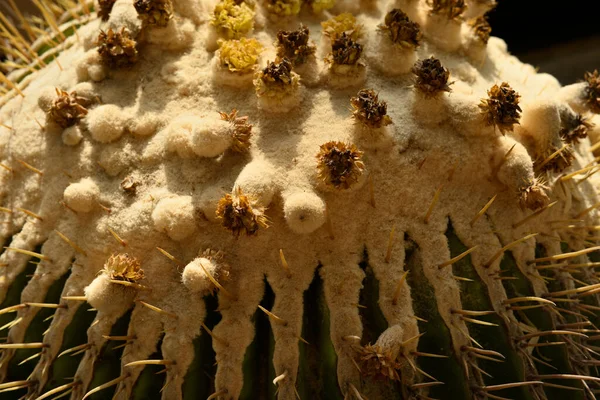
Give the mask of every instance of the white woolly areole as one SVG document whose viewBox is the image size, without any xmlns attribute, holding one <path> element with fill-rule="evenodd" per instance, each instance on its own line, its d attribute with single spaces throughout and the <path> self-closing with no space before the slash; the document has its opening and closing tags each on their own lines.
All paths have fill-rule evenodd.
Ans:
<svg viewBox="0 0 600 400">
<path fill-rule="evenodd" d="M 127 117 L 121 108 L 115 105 L 107 104 L 98 107 L 90 111 L 86 119 L 89 131 L 93 139 L 102 143 L 108 143 L 119 139 L 124 133 L 127 121 Z"/>
<path fill-rule="evenodd" d="M 182 282 L 190 291 L 205 294 L 213 287 L 213 284 L 205 272 L 207 272 L 214 277 L 217 272 L 218 265 L 209 259 L 202 257 L 195 258 L 195 259 L 186 265 L 182 274 Z"/>
<path fill-rule="evenodd" d="M 136 295 L 135 289 L 118 284 L 110 282 L 110 278 L 107 274 L 102 273 L 93 280 L 90 285 L 84 289 L 85 296 L 88 303 L 102 313 L 114 315 L 121 315 L 131 307 Z"/>
<path fill-rule="evenodd" d="M 38 100 L 38 104 L 39 108 L 45 112 L 49 111 L 57 95 L 54 87 L 49 86 L 42 89 L 39 95 Z"/>
<path fill-rule="evenodd" d="M 239 175 L 234 185 L 233 192 L 236 192 L 237 188 L 241 189 L 243 193 L 251 195 L 255 203 L 261 206 L 266 207 L 270 204 L 278 187 L 276 180 L 276 172 L 273 165 L 263 160 L 255 160 L 245 166 Z"/>
<path fill-rule="evenodd" d="M 159 231 L 166 232 L 171 239 L 178 241 L 183 240 L 195 232 L 196 228 L 194 213 L 194 209 L 191 196 L 177 196 L 179 197 L 165 198 L 160 200 L 152 212 L 152 219 L 154 223 L 154 228 Z"/>
<path fill-rule="evenodd" d="M 190 142 L 192 150 L 196 155 L 203 157 L 215 157 L 226 151 L 231 145 L 232 141 L 231 126 L 229 122 L 220 119 L 218 115 L 207 117 L 201 120 L 197 120 L 192 127 L 191 138 Z"/>
<path fill-rule="evenodd" d="M 284 198 L 284 213 L 287 224 L 290 229 L 296 233 L 305 234 L 310 233 L 316 230 L 324 224 L 326 220 L 326 207 L 324 202 L 319 196 L 314 193 L 308 192 L 296 192 Z"/>
<path fill-rule="evenodd" d="M 89 178 L 85 178 L 78 182 L 70 185 L 64 190 L 63 198 L 67 206 L 78 212 L 86 213 L 91 211 L 95 206 L 98 200 L 99 192 L 99 188 L 93 180 Z"/>
<path fill-rule="evenodd" d="M 70 146 L 74 146 L 80 143 L 83 137 L 80 127 L 76 125 L 65 129 L 62 134 L 62 139 L 64 144 Z"/>
</svg>

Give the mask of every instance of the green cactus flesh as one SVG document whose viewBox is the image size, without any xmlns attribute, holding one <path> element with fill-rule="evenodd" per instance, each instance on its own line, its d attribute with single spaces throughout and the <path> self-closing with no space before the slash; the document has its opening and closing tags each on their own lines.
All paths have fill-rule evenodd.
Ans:
<svg viewBox="0 0 600 400">
<path fill-rule="evenodd" d="M 16 23 L 0 18 L 7 58 L 0 66 L 0 380 L 1 399 L 202 399 L 241 400 L 593 399 L 600 390 L 600 281 L 599 204 L 600 82 L 597 71 L 585 74 L 583 82 L 565 86 L 510 55 L 503 40 L 490 36 L 486 15 L 496 1 L 379 0 L 146 0 L 41 0 L 38 5 L 46 23 L 23 16 L 11 0 Z"/>
</svg>

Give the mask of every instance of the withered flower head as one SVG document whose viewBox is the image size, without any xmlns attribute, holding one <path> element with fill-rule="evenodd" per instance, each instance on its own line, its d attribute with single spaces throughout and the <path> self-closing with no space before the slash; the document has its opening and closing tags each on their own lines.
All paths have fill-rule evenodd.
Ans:
<svg viewBox="0 0 600 400">
<path fill-rule="evenodd" d="M 334 40 L 332 44 L 332 54 L 325 60 L 333 64 L 344 65 L 355 65 L 361 57 L 363 49 L 363 46 L 352 39 L 344 32 L 340 37 Z"/>
<path fill-rule="evenodd" d="M 292 64 L 290 60 L 284 57 L 279 63 L 273 62 L 268 63 L 267 67 L 262 71 L 261 78 L 266 84 L 281 84 L 283 85 L 291 83 L 292 79 Z"/>
<path fill-rule="evenodd" d="M 132 283 L 134 283 L 144 278 L 144 272 L 141 268 L 140 262 L 134 257 L 126 253 L 112 254 L 105 263 L 102 272 L 108 275 L 111 280 L 126 281 Z"/>
<path fill-rule="evenodd" d="M 112 68 L 118 68 L 132 66 L 137 60 L 138 56 L 137 45 L 136 41 L 132 39 L 129 32 L 126 28 L 122 28 L 120 32 L 115 32 L 110 28 L 107 33 L 102 30 L 98 38 L 98 51 L 104 64 Z"/>
<path fill-rule="evenodd" d="M 573 116 L 567 119 L 562 121 L 562 128 L 560 132 L 561 139 L 568 144 L 578 143 L 580 139 L 584 139 L 588 136 L 588 132 L 594 125 L 593 123 L 589 122 L 589 120 L 580 114 L 574 114 Z"/>
<path fill-rule="evenodd" d="M 500 86 L 494 85 L 487 93 L 489 98 L 481 100 L 479 107 L 487 125 L 496 125 L 504 136 L 505 131 L 512 131 L 514 125 L 519 123 L 521 109 L 518 103 L 521 96 L 504 81 Z"/>
<path fill-rule="evenodd" d="M 465 0 L 427 0 L 428 5 L 431 7 L 430 13 L 436 15 L 441 15 L 446 17 L 451 20 L 460 20 L 466 8 Z"/>
<path fill-rule="evenodd" d="M 221 220 L 223 227 L 232 232 L 235 236 L 239 236 L 243 231 L 248 235 L 254 235 L 258 232 L 259 228 L 268 228 L 268 222 L 264 213 L 264 209 L 259 207 L 252 207 L 250 198 L 243 194 L 242 190 L 239 188 L 231 194 L 227 194 L 219 201 L 216 212 L 217 218 Z"/>
<path fill-rule="evenodd" d="M 150 25 L 160 27 L 165 27 L 172 18 L 173 7 L 171 1 L 172 0 L 135 0 L 134 5 L 139 17 L 143 22 L 144 25 Z"/>
<path fill-rule="evenodd" d="M 390 352 L 385 352 L 379 345 L 367 345 L 358 349 L 358 362 L 364 375 L 373 377 L 380 380 L 401 380 L 398 371 L 401 368 L 401 364 L 394 360 Z"/>
<path fill-rule="evenodd" d="M 126 176 L 128 177 L 124 178 L 120 185 L 122 190 L 126 193 L 131 195 L 135 195 L 137 190 L 137 187 L 140 183 L 131 176 Z"/>
<path fill-rule="evenodd" d="M 589 72 L 585 72 L 584 79 L 587 84 L 585 91 L 585 95 L 587 103 L 591 110 L 595 113 L 600 114 L 600 74 L 597 69 L 593 73 Z"/>
<path fill-rule="evenodd" d="M 309 43 L 309 29 L 305 26 L 301 24 L 298 30 L 294 31 L 279 31 L 277 34 L 277 55 L 279 59 L 287 58 L 295 65 L 303 64 L 307 59 L 315 53 L 316 47 Z"/>
<path fill-rule="evenodd" d="M 113 7 L 116 0 L 98 0 L 98 10 L 97 12 L 99 17 L 104 21 L 108 20 L 109 17 Z"/>
<path fill-rule="evenodd" d="M 477 37 L 482 43 L 487 44 L 489 40 L 491 33 L 492 29 L 486 16 L 484 15 L 469 21 L 469 24 L 473 30 L 473 31 Z"/>
<path fill-rule="evenodd" d="M 242 153 L 247 151 L 251 144 L 250 139 L 252 135 L 252 125 L 248 123 L 248 116 L 240 117 L 236 116 L 238 112 L 235 108 L 231 113 L 220 112 L 221 119 L 230 122 L 233 128 L 233 134 L 232 132 L 233 142 L 231 148 L 234 151 Z"/>
<path fill-rule="evenodd" d="M 67 128 L 74 125 L 85 116 L 88 112 L 85 106 L 91 103 L 89 100 L 85 98 L 77 96 L 77 92 L 68 93 L 57 88 L 56 91 L 57 95 L 47 113 L 48 117 L 63 128 Z"/>
<path fill-rule="evenodd" d="M 348 189 L 358 182 L 364 170 L 364 164 L 362 161 L 363 152 L 358 150 L 354 144 L 349 145 L 345 143 L 331 141 L 320 146 L 320 150 L 317 156 L 318 163 L 317 167 L 318 171 L 318 176 L 326 185 L 334 188 L 343 190 Z"/>
<path fill-rule="evenodd" d="M 549 188 L 541 181 L 535 178 L 531 184 L 521 187 L 518 194 L 519 198 L 519 204 L 522 209 L 529 209 L 533 211 L 540 209 L 548 205 L 550 201 L 548 196 L 546 192 Z"/>
<path fill-rule="evenodd" d="M 384 24 L 379 25 L 378 29 L 383 32 L 387 32 L 392 42 L 402 45 L 402 46 L 415 48 L 419 45 L 422 35 L 420 27 L 417 23 L 411 21 L 405 13 L 401 9 L 396 8 L 387 13 L 384 20 Z"/>
<path fill-rule="evenodd" d="M 372 128 L 379 128 L 383 126 L 386 126 L 392 123 L 391 119 L 387 114 L 387 105 L 385 101 L 379 101 L 378 96 L 373 89 L 363 89 L 358 92 L 357 97 L 352 97 L 350 101 L 353 109 L 353 117 L 359 122 L 365 126 Z"/>
<path fill-rule="evenodd" d="M 412 71 L 416 78 L 414 86 L 421 93 L 428 97 L 432 97 L 442 92 L 451 92 L 450 86 L 453 82 L 449 82 L 450 72 L 445 68 L 443 66 L 440 61 L 432 56 L 432 57 L 426 59 L 418 60 L 413 67 Z"/>
</svg>

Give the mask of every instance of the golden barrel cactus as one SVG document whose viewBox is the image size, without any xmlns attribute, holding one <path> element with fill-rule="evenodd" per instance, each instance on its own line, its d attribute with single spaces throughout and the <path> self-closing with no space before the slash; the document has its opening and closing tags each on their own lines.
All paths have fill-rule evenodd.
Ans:
<svg viewBox="0 0 600 400">
<path fill-rule="evenodd" d="M 0 331 L 0 397 L 36 399 L 270 399 L 593 399 L 600 388 L 600 360 L 599 199 L 600 76 L 588 72 L 581 83 L 565 86 L 510 55 L 503 40 L 491 36 L 486 14 L 496 3 L 490 0 L 46 0 L 37 2 L 46 26 L 23 17 L 12 0 L 18 27 L 0 20 L 7 56 L 0 75 Z"/>
</svg>

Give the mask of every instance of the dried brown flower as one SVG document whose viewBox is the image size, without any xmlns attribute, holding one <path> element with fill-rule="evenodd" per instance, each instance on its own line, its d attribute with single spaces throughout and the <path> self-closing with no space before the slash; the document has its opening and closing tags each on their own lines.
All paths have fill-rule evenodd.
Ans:
<svg viewBox="0 0 600 400">
<path fill-rule="evenodd" d="M 378 96 L 373 89 L 363 89 L 358 92 L 357 97 L 352 97 L 350 101 L 353 109 L 353 117 L 359 122 L 365 126 L 372 128 L 381 128 L 382 126 L 386 126 L 392 123 L 391 119 L 387 114 L 387 105 L 385 101 L 379 101 Z"/>
<path fill-rule="evenodd" d="M 126 253 L 120 253 L 118 254 L 114 254 L 110 256 L 104 265 L 102 272 L 108 275 L 112 280 L 125 281 L 134 283 L 144 278 L 144 272 L 141 268 L 140 261 Z"/>
<path fill-rule="evenodd" d="M 445 68 L 443 66 L 440 61 L 432 56 L 429 58 L 417 61 L 411 70 L 416 77 L 414 85 L 415 88 L 426 96 L 431 97 L 443 92 L 451 92 L 450 86 L 453 82 L 449 82 L 450 72 Z"/>
<path fill-rule="evenodd" d="M 172 18 L 173 7 L 171 0 L 135 0 L 134 5 L 139 17 L 143 22 L 144 25 L 150 25 L 160 27 L 165 27 Z"/>
<path fill-rule="evenodd" d="M 268 63 L 267 67 L 263 70 L 261 74 L 261 78 L 267 85 L 278 84 L 285 85 L 291 83 L 292 79 L 292 64 L 290 60 L 284 57 L 279 63 L 273 62 Z"/>
<path fill-rule="evenodd" d="M 560 132 L 561 139 L 568 144 L 578 143 L 580 139 L 584 139 L 588 136 L 588 132 L 594 125 L 593 123 L 589 122 L 587 118 L 586 118 L 580 114 L 574 114 L 572 117 L 562 121 L 562 128 Z"/>
<path fill-rule="evenodd" d="M 512 131 L 514 125 L 519 123 L 521 109 L 518 103 L 521 96 L 504 81 L 500 86 L 494 85 L 487 93 L 489 98 L 481 100 L 479 107 L 484 118 L 486 124 L 497 126 L 502 134 L 504 135 L 506 131 Z"/>
<path fill-rule="evenodd" d="M 109 17 L 113 7 L 116 0 L 98 0 L 98 16 L 104 21 L 108 20 Z"/>
<path fill-rule="evenodd" d="M 332 44 L 332 52 L 326 59 L 327 62 L 340 65 L 355 65 L 359 60 L 362 54 L 363 46 L 352 39 L 345 32 L 340 37 L 334 40 Z"/>
<path fill-rule="evenodd" d="M 268 228 L 268 222 L 264 213 L 264 209 L 260 207 L 252 207 L 250 198 L 242 192 L 241 188 L 237 188 L 232 194 L 227 194 L 219 201 L 216 212 L 217 218 L 221 220 L 223 227 L 232 232 L 235 236 L 239 236 L 243 231 L 248 235 L 254 235 L 258 232 L 259 228 Z"/>
<path fill-rule="evenodd" d="M 280 59 L 287 58 L 295 65 L 299 65 L 305 63 L 307 59 L 315 53 L 316 49 L 314 45 L 309 43 L 309 29 L 305 26 L 302 23 L 297 31 L 279 31 L 277 34 L 277 57 Z"/>
<path fill-rule="evenodd" d="M 78 96 L 76 92 L 69 93 L 57 88 L 56 91 L 57 95 L 47 113 L 49 119 L 55 122 L 63 128 L 67 128 L 74 125 L 80 121 L 88 112 L 85 107 L 91 103 L 89 99 Z"/>
<path fill-rule="evenodd" d="M 126 176 L 128 177 L 124 178 L 120 185 L 122 190 L 128 194 L 133 195 L 137 194 L 136 193 L 139 182 L 135 180 L 132 176 Z"/>
<path fill-rule="evenodd" d="M 600 74 L 597 69 L 593 73 L 589 72 L 585 72 L 584 79 L 587 84 L 585 91 L 585 97 L 588 104 L 591 110 L 595 113 L 600 114 Z"/>
<path fill-rule="evenodd" d="M 392 356 L 390 351 L 384 351 L 379 345 L 368 345 L 363 347 L 361 346 L 358 351 L 359 355 L 358 362 L 361 368 L 362 373 L 367 376 L 372 376 L 376 379 L 385 380 L 401 380 L 398 371 L 401 367 L 401 364 L 396 361 Z"/>
<path fill-rule="evenodd" d="M 138 56 L 137 45 L 136 41 L 132 39 L 129 32 L 126 28 L 122 28 L 120 32 L 115 32 L 110 28 L 107 33 L 102 30 L 98 38 L 98 51 L 104 64 L 112 68 L 118 68 L 132 66 L 137 60 Z"/>
<path fill-rule="evenodd" d="M 230 122 L 233 127 L 233 131 L 232 135 L 233 139 L 231 150 L 242 153 L 248 151 L 251 144 L 250 139 L 252 135 L 252 125 L 248 123 L 248 116 L 241 117 L 237 117 L 238 110 L 234 109 L 231 113 L 220 112 L 221 119 Z"/>
<path fill-rule="evenodd" d="M 334 188 L 343 190 L 348 189 L 358 182 L 364 170 L 364 164 L 362 161 L 363 152 L 358 150 L 354 144 L 349 145 L 345 143 L 331 141 L 320 146 L 320 150 L 317 156 L 318 163 L 317 167 L 318 171 L 318 177 L 327 185 Z"/>
<path fill-rule="evenodd" d="M 379 30 L 388 34 L 392 42 L 402 45 L 402 46 L 415 48 L 419 45 L 422 35 L 420 27 L 417 23 L 411 21 L 405 13 L 401 10 L 396 8 L 387 13 L 384 20 L 384 24 L 378 26 Z"/>
<path fill-rule="evenodd" d="M 529 209 L 534 211 L 544 207 L 548 205 L 550 201 L 548 196 L 546 192 L 549 188 L 541 181 L 537 179 L 535 179 L 530 185 L 526 185 L 520 188 L 518 193 L 519 199 L 519 204 L 522 209 Z"/>
<path fill-rule="evenodd" d="M 484 15 L 469 21 L 469 24 L 473 30 L 473 31 L 477 37 L 482 43 L 487 44 L 489 40 L 491 33 L 492 29 L 486 16 Z"/>
<path fill-rule="evenodd" d="M 428 5 L 431 7 L 430 13 L 436 15 L 441 15 L 446 17 L 451 20 L 460 20 L 466 8 L 465 0 L 427 0 Z"/>
</svg>

